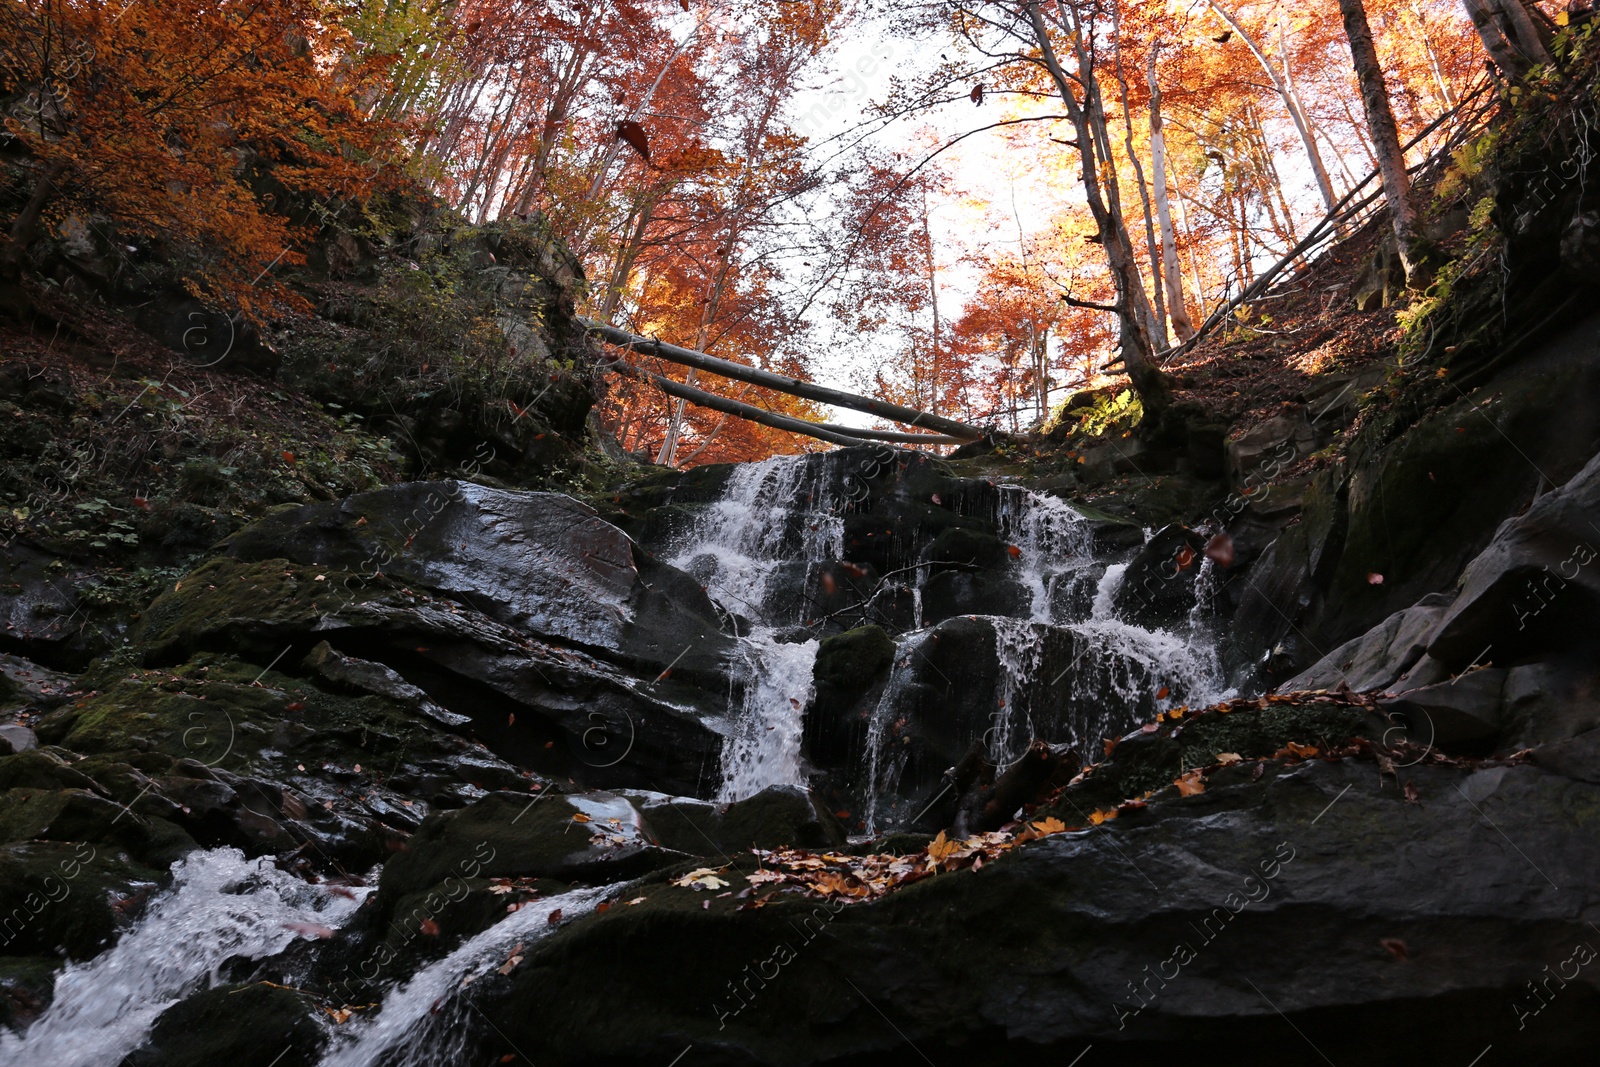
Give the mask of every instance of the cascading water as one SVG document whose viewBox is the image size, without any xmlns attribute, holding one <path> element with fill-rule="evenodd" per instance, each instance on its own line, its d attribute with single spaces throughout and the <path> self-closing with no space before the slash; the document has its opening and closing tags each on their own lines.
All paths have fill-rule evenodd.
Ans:
<svg viewBox="0 0 1600 1067">
<path fill-rule="evenodd" d="M 114 1067 L 143 1042 L 152 1024 L 167 1007 L 207 983 L 217 981 L 222 965 L 232 958 L 256 959 L 275 955 L 300 936 L 316 936 L 344 922 L 370 890 L 340 890 L 312 885 L 275 868 L 269 859 L 248 860 L 236 849 L 224 848 L 194 853 L 173 866 L 174 885 L 151 904 L 146 914 L 110 949 L 84 964 L 69 964 L 56 979 L 53 1003 L 23 1035 L 0 1031 L 0 1064 L 47 1064 L 53 1067 Z"/>
<path fill-rule="evenodd" d="M 1117 616 L 1114 597 L 1129 565 L 1096 559 L 1092 525 L 1062 500 L 1016 487 L 1002 487 L 997 519 L 1000 534 L 1016 548 L 1013 575 L 1028 595 L 1026 617 L 984 616 L 994 631 L 996 665 L 995 710 L 981 741 L 986 755 L 1003 771 L 1037 735 L 1069 743 L 1085 755 L 1097 749 L 1100 737 L 1127 729 L 1141 714 L 1182 704 L 1199 705 L 1232 696 L 1205 614 L 1215 575 L 1203 568 L 1196 584 L 1202 601 L 1180 627 L 1152 630 Z M 907 713 L 909 682 L 916 670 L 912 654 L 932 632 L 920 630 L 902 637 L 895 668 L 871 715 L 868 732 L 866 818 L 868 832 L 879 830 L 878 798 L 894 789 L 899 764 L 891 757 L 890 723 Z"/>
<path fill-rule="evenodd" d="M 782 641 L 780 627 L 802 623 L 809 607 L 804 595 L 785 602 L 775 592 L 784 585 L 773 580 L 785 569 L 798 571 L 802 591 L 815 588 L 812 572 L 817 564 L 839 559 L 843 552 L 843 522 L 820 465 L 801 459 L 781 457 L 737 467 L 720 499 L 703 513 L 672 563 L 701 579 L 714 602 L 752 624 L 743 642 L 747 665 L 741 711 L 724 749 L 721 800 L 730 801 L 750 796 L 773 784 L 804 785 L 800 753 L 802 717 L 812 692 L 812 676 L 818 644 L 816 640 Z"/>
<path fill-rule="evenodd" d="M 519 910 L 463 943 L 450 954 L 418 970 L 410 979 L 388 990 L 375 1016 L 366 1012 L 334 1030 L 320 1067 L 431 1067 L 466 1063 L 477 1026 L 471 1016 L 470 985 L 493 969 L 509 966 L 520 950 L 555 929 L 550 917 L 559 912 L 561 922 L 589 913 L 608 891 L 607 887 L 576 890 L 550 898 L 524 903 Z"/>
</svg>

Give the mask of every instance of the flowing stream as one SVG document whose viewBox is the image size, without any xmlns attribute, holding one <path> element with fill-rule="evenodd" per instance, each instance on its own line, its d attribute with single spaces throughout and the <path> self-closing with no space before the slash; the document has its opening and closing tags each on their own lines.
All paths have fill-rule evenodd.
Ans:
<svg viewBox="0 0 1600 1067">
<path fill-rule="evenodd" d="M 472 1015 L 470 985 L 497 968 L 510 973 L 527 947 L 556 928 L 550 917 L 559 912 L 559 921 L 569 921 L 591 912 L 608 890 L 608 886 L 577 890 L 524 904 L 519 910 L 463 943 L 447 956 L 424 967 L 387 993 L 376 1015 L 362 1014 L 335 1030 L 320 1067 L 434 1067 L 466 1063 L 471 1041 L 479 1029 Z"/>
<path fill-rule="evenodd" d="M 223 964 L 234 958 L 258 959 L 279 953 L 298 937 L 322 937 L 349 917 L 370 889 L 342 890 L 312 885 L 276 869 L 268 859 L 247 860 L 237 849 L 225 848 L 196 852 L 174 866 L 174 881 L 115 946 L 87 962 L 70 964 L 57 976 L 52 1003 L 23 1035 L 0 1031 L 0 1064 L 60 1067 L 114 1067 L 143 1042 L 152 1024 L 166 1008 L 191 993 L 217 981 Z"/>
</svg>

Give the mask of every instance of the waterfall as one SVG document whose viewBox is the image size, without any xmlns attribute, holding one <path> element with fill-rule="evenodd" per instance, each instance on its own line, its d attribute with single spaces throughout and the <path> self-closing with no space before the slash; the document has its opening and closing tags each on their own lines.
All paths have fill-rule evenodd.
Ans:
<svg viewBox="0 0 1600 1067">
<path fill-rule="evenodd" d="M 316 936 L 345 922 L 370 889 L 333 891 L 328 887 L 311 885 L 274 867 L 269 859 L 248 860 L 235 848 L 194 852 L 173 866 L 174 884 L 153 902 L 144 916 L 110 949 L 86 963 L 71 963 L 57 976 L 52 1004 L 24 1034 L 0 1032 L 0 1063 L 57 1067 L 115 1067 L 144 1041 L 153 1023 L 167 1007 L 205 985 L 217 983 L 222 966 L 232 958 L 259 959 L 277 954 L 299 936 Z"/>
<path fill-rule="evenodd" d="M 1029 594 L 1026 615 L 984 617 L 994 631 L 996 674 L 993 711 L 981 740 L 986 753 L 1002 773 L 1036 735 L 1071 744 L 1083 757 L 1094 758 L 1102 737 L 1119 735 L 1153 713 L 1183 704 L 1199 706 L 1232 696 L 1207 616 L 1218 577 L 1208 559 L 1197 576 L 1198 604 L 1186 620 L 1169 629 L 1148 629 L 1118 616 L 1114 602 L 1129 565 L 1095 559 L 1092 525 L 1062 500 L 1012 486 L 1003 487 L 997 519 L 1001 535 L 1018 549 L 1011 573 Z M 890 724 L 913 713 L 916 654 L 932 629 L 902 635 L 894 668 L 868 719 L 865 806 L 868 833 L 879 831 L 879 798 L 895 790 L 905 760 L 896 756 Z"/>
<path fill-rule="evenodd" d="M 801 742 L 804 711 L 813 694 L 813 674 L 818 647 L 817 640 L 786 644 L 775 641 L 769 631 L 756 631 L 745 640 L 750 679 L 746 685 L 741 713 L 723 757 L 724 780 L 719 799 L 733 801 L 754 795 L 770 785 L 805 785 L 801 762 Z"/>
<path fill-rule="evenodd" d="M 387 991 L 375 1016 L 365 1011 L 334 1030 L 331 1042 L 320 1067 L 432 1067 L 467 1063 L 470 1043 L 477 1028 L 468 990 L 477 979 L 508 964 L 520 949 L 556 929 L 550 917 L 558 911 L 562 922 L 589 913 L 608 890 L 604 887 L 577 890 L 529 903 L 488 929 L 467 940 L 447 956 L 421 968 L 411 978 Z"/>
<path fill-rule="evenodd" d="M 1018 561 L 1021 580 L 1031 593 L 1031 619 L 1041 622 L 1054 621 L 1052 598 L 1058 578 L 1076 573 L 1093 563 L 1091 526 L 1080 514 L 1063 500 L 1014 486 L 1002 486 L 999 519 L 1000 535 L 1017 547 L 1020 553 Z"/>
<path fill-rule="evenodd" d="M 919 656 L 930 631 L 920 630 L 900 638 L 890 676 L 869 718 L 865 746 L 868 763 L 865 799 L 865 831 L 868 836 L 876 833 L 878 801 L 882 793 L 895 787 L 899 768 L 890 768 L 886 759 L 891 723 L 901 697 L 914 673 L 914 660 Z"/>
<path fill-rule="evenodd" d="M 671 563 L 702 580 L 710 597 L 726 610 L 750 620 L 750 632 L 741 640 L 746 662 L 741 705 L 723 753 L 722 801 L 744 799 L 771 785 L 804 785 L 800 750 L 803 712 L 812 695 L 812 679 L 818 641 L 781 641 L 780 627 L 808 619 L 816 565 L 840 559 L 843 553 L 843 523 L 821 464 L 801 458 L 780 457 L 740 466 L 733 473 L 721 498 L 703 512 Z M 784 583 L 773 581 L 784 569 L 796 573 L 803 595 L 789 603 L 777 595 Z"/>
</svg>

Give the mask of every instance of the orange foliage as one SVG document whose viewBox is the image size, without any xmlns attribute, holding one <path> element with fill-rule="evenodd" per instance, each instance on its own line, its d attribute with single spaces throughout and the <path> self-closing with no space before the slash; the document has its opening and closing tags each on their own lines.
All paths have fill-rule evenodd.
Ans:
<svg viewBox="0 0 1600 1067">
<path fill-rule="evenodd" d="M 250 316 L 274 298 L 295 299 L 271 281 L 271 266 L 300 260 L 295 242 L 306 234 L 320 209 L 369 194 L 386 173 L 378 154 L 393 130 L 368 118 L 360 102 L 381 72 L 351 58 L 351 43 L 318 0 L 264 0 L 251 4 L 202 0 L 114 3 L 61 0 L 12 0 L 0 16 L 0 77 L 14 103 L 4 125 L 24 153 L 31 195 L 45 224 L 59 224 L 73 214 L 89 226 L 109 222 L 120 244 L 156 241 L 180 266 L 190 291 L 233 303 Z M 6 250 L 14 264 L 29 236 L 26 213 Z"/>
</svg>

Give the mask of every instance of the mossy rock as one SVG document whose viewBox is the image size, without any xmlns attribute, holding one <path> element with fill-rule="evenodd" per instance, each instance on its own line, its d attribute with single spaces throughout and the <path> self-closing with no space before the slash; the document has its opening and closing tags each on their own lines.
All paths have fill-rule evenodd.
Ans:
<svg viewBox="0 0 1600 1067">
<path fill-rule="evenodd" d="M 156 1020 L 145 1045 L 127 1058 L 128 1067 L 244 1067 L 314 1067 L 328 1039 L 316 1019 L 317 1007 L 296 991 L 264 983 L 248 985 L 204 990 L 170 1007 Z"/>
<path fill-rule="evenodd" d="M 300 566 L 279 558 L 246 563 L 232 558 L 216 558 L 184 576 L 146 609 L 133 639 L 145 648 L 147 663 L 179 663 L 197 650 L 234 650 L 271 659 L 286 643 L 303 639 L 324 617 L 359 602 L 395 602 L 400 595 L 397 586 L 381 577 L 361 576 L 335 569 Z"/>
<path fill-rule="evenodd" d="M 1292 742 L 1323 747 L 1340 744 L 1354 737 L 1382 737 L 1383 726 L 1357 706 L 1321 702 L 1300 704 L 1280 703 L 1231 709 L 1225 704 L 1190 717 L 1180 724 L 1162 723 L 1155 731 L 1140 730 L 1121 739 L 1110 755 L 1046 811 L 1071 825 L 1082 824 L 1088 812 L 1163 789 L 1188 770 L 1217 764 L 1220 754 L 1233 753 L 1245 760 L 1269 759 Z"/>
<path fill-rule="evenodd" d="M 934 570 L 942 570 L 950 567 L 983 569 L 1003 566 L 1010 558 L 1008 547 L 1000 538 L 989 532 L 959 527 L 952 527 L 942 531 L 923 548 L 922 556 Z"/>
<path fill-rule="evenodd" d="M 85 842 L 35 841 L 0 846 L 0 953 L 11 955 L 64 955 L 71 959 L 88 959 L 109 945 L 116 936 L 126 904 L 139 901 L 165 874 L 160 870 L 134 863 L 110 848 Z"/>
<path fill-rule="evenodd" d="M 885 630 L 875 625 L 865 625 L 824 639 L 819 644 L 813 675 L 817 681 L 847 692 L 859 692 L 870 686 L 888 671 L 896 651 L 895 643 Z"/>
<path fill-rule="evenodd" d="M 60 965 L 60 960 L 44 957 L 0 957 L 0 1028 L 21 1030 L 34 1021 L 48 1006 L 52 999 L 55 975 Z"/>
<path fill-rule="evenodd" d="M 538 878 L 608 882 L 635 877 L 682 861 L 685 854 L 656 845 L 640 811 L 628 799 L 609 793 L 554 795 L 496 792 L 463 809 L 431 815 L 396 856 L 386 863 L 380 881 L 380 911 L 385 917 L 403 901 L 452 880 L 465 881 L 481 877 Z"/>
</svg>

